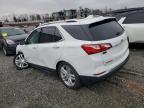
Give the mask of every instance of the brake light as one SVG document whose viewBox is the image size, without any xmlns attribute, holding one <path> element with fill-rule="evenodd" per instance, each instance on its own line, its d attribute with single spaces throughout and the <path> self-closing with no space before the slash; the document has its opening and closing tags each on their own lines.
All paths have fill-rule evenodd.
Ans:
<svg viewBox="0 0 144 108">
<path fill-rule="evenodd" d="M 104 44 L 85 44 L 81 46 L 85 52 L 89 55 L 102 52 L 107 50 L 111 48 L 112 47 L 111 44 L 106 44 L 108 43 Z"/>
</svg>

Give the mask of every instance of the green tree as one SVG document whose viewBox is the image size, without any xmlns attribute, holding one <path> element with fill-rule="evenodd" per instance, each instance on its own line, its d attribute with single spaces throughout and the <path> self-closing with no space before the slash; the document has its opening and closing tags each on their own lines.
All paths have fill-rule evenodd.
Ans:
<svg viewBox="0 0 144 108">
<path fill-rule="evenodd" d="M 16 22 L 18 21 L 16 17 L 14 15 L 13 17 L 13 21 Z"/>
<path fill-rule="evenodd" d="M 41 16 L 38 14 L 37 13 L 36 18 L 37 20 L 41 20 Z"/>
</svg>

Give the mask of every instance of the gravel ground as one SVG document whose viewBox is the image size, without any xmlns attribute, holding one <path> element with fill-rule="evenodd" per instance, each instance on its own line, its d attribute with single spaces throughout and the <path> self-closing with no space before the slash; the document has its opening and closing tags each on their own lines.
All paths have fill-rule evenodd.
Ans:
<svg viewBox="0 0 144 108">
<path fill-rule="evenodd" d="M 90 86 L 85 86 L 80 89 L 76 91 L 68 89 L 61 83 L 55 73 L 46 73 L 39 70 L 33 69 L 31 68 L 26 70 L 18 71 L 14 66 L 12 62 L 13 56 L 5 57 L 0 49 L 0 108 L 144 108 L 144 49 L 140 49 L 134 50 L 132 48 L 129 61 L 122 70 L 121 70 L 105 80 Z"/>
</svg>

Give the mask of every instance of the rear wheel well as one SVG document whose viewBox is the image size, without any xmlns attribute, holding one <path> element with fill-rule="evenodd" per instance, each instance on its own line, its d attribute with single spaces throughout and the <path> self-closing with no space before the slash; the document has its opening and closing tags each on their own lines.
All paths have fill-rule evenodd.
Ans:
<svg viewBox="0 0 144 108">
<path fill-rule="evenodd" d="M 58 74 L 58 69 L 60 64 L 63 63 L 69 64 L 70 66 L 74 68 L 73 65 L 72 66 L 69 62 L 63 61 L 59 61 L 56 66 L 56 71 Z"/>
<path fill-rule="evenodd" d="M 65 61 L 59 61 L 56 66 L 57 74 L 65 86 L 71 89 L 77 89 L 81 87 L 81 83 L 79 75 L 72 65 L 69 63 Z M 64 81 L 61 75 L 61 72 L 59 72 L 60 70 L 59 71 L 59 66 L 62 66 L 65 65 L 69 66 L 72 70 L 73 74 L 74 72 L 75 80 L 75 84 L 72 86 L 67 85 Z"/>
<path fill-rule="evenodd" d="M 65 61 L 59 61 L 56 66 L 56 70 L 58 73 L 58 68 L 61 63 L 65 62 L 66 63 Z"/>
<path fill-rule="evenodd" d="M 71 65 L 73 67 L 69 62 L 63 61 L 59 61 L 56 66 L 56 70 L 58 73 L 58 68 L 61 63 L 65 63 Z"/>
</svg>

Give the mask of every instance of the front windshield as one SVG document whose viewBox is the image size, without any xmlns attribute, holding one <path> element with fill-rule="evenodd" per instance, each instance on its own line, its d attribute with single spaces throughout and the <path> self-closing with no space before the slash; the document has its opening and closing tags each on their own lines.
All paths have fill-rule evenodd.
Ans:
<svg viewBox="0 0 144 108">
<path fill-rule="evenodd" d="M 19 28 L 2 28 L 1 30 L 0 28 L 0 32 L 3 36 L 3 34 L 7 34 L 7 36 L 12 36 L 24 34 L 26 33 L 21 29 Z"/>
</svg>

